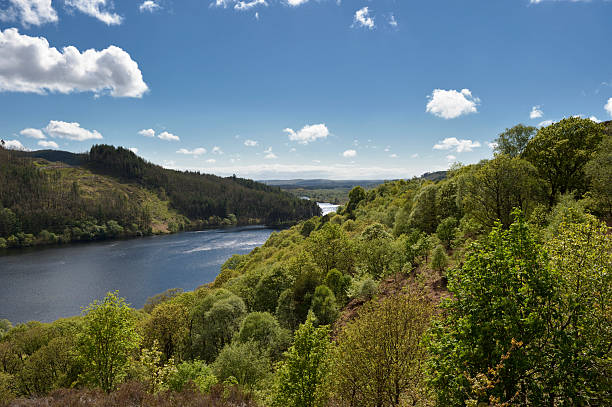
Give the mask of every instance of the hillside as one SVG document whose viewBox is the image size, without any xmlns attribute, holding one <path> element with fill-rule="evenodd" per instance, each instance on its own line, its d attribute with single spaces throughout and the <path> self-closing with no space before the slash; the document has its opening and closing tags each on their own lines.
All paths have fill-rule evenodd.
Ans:
<svg viewBox="0 0 612 407">
<path fill-rule="evenodd" d="M 0 242 L 0 247 L 18 247 L 42 244 L 133 236 L 239 224 L 260 224 L 277 225 L 294 222 L 321 213 L 315 203 L 301 200 L 279 189 L 249 180 L 232 177 L 224 178 L 203 174 L 168 170 L 145 161 L 128 150 L 106 146 L 94 146 L 88 154 L 79 154 L 50 150 L 23 152 L 0 149 Z"/>
</svg>

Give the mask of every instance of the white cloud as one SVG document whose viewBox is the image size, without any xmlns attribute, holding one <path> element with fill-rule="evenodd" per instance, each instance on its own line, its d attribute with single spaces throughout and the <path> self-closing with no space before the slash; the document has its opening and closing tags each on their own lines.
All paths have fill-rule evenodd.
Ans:
<svg viewBox="0 0 612 407">
<path fill-rule="evenodd" d="M 211 158 L 212 159 L 207 159 L 206 162 L 209 163 L 216 163 L 216 160 Z"/>
<path fill-rule="evenodd" d="M 177 136 L 173 134 L 166 131 L 160 133 L 157 137 L 162 140 L 169 141 L 180 141 L 180 138 Z"/>
<path fill-rule="evenodd" d="M 456 156 L 452 155 L 447 155 L 446 158 L 448 161 L 454 161 L 456 160 Z"/>
<path fill-rule="evenodd" d="M 258 142 L 254 140 L 248 139 L 244 141 L 244 145 L 248 147 L 254 147 L 258 146 Z"/>
<path fill-rule="evenodd" d="M 58 149 L 59 147 L 57 143 L 53 141 L 44 140 L 40 140 L 37 144 L 42 147 L 49 148 L 53 148 Z"/>
<path fill-rule="evenodd" d="M 264 0 L 253 0 L 249 1 L 239 1 L 235 4 L 234 8 L 235 10 L 246 11 L 258 6 L 268 6 L 268 3 Z"/>
<path fill-rule="evenodd" d="M 543 111 L 541 110 L 541 106 L 537 105 L 538 106 L 533 106 L 531 111 L 530 114 L 530 119 L 532 119 L 541 118 L 543 115 Z"/>
<path fill-rule="evenodd" d="M 267 159 L 277 159 L 278 157 L 272 152 L 268 152 L 265 156 L 264 158 Z"/>
<path fill-rule="evenodd" d="M 366 6 L 356 11 L 354 16 L 353 27 L 357 26 L 361 27 L 365 27 L 371 30 L 375 29 L 375 23 L 374 18 L 370 16 L 369 11 L 369 7 Z"/>
<path fill-rule="evenodd" d="M 398 23 L 393 13 L 392 12 L 389 18 L 389 22 L 388 20 L 389 25 L 393 27 L 397 27 L 398 25 Z"/>
<path fill-rule="evenodd" d="M 287 128 L 282 131 L 288 133 L 289 140 L 297 142 L 304 145 L 317 140 L 318 139 L 324 139 L 328 137 L 330 133 L 328 129 L 325 124 L 318 124 L 314 125 L 307 125 L 297 132 L 290 128 Z"/>
<path fill-rule="evenodd" d="M 80 11 L 85 14 L 95 18 L 103 22 L 108 25 L 117 25 L 121 24 L 123 17 L 113 12 L 112 13 L 113 6 L 112 1 L 102 0 L 65 0 L 66 6 L 71 7 Z"/>
<path fill-rule="evenodd" d="M 31 128 L 27 128 L 20 131 L 20 135 L 27 137 L 41 140 L 46 138 L 45 134 L 39 129 Z"/>
<path fill-rule="evenodd" d="M 603 121 L 599 119 L 595 116 L 591 116 L 589 119 L 594 122 L 596 123 L 600 123 Z"/>
<path fill-rule="evenodd" d="M 604 107 L 604 109 L 608 112 L 611 117 L 612 115 L 612 98 L 610 98 L 607 102 L 607 103 Z"/>
<path fill-rule="evenodd" d="M 308 2 L 310 0 L 286 0 L 287 4 L 294 7 L 297 6 L 299 6 Z"/>
<path fill-rule="evenodd" d="M 259 12 L 255 12 L 255 19 L 258 20 L 259 20 L 260 16 L 259 17 Z"/>
<path fill-rule="evenodd" d="M 152 129 L 143 129 L 139 131 L 138 134 L 147 137 L 155 137 L 156 132 Z"/>
<path fill-rule="evenodd" d="M 139 149 L 135 147 L 131 147 L 127 149 L 131 151 L 135 154 L 138 154 L 139 150 Z"/>
<path fill-rule="evenodd" d="M 70 122 L 51 120 L 48 125 L 44 128 L 45 132 L 52 137 L 57 138 L 66 139 L 74 141 L 83 141 L 93 139 L 103 139 L 102 135 L 96 130 L 91 131 L 81 127 L 78 122 Z"/>
<path fill-rule="evenodd" d="M 494 142 L 486 142 L 487 146 L 492 150 L 496 149 L 498 145 L 498 143 Z"/>
<path fill-rule="evenodd" d="M 199 147 L 201 148 L 196 148 L 192 150 L 190 150 L 183 148 L 182 148 L 175 152 L 179 154 L 190 155 L 196 157 L 206 153 L 208 151 L 204 148 Z"/>
<path fill-rule="evenodd" d="M 10 22 L 19 21 L 23 27 L 38 26 L 47 23 L 58 22 L 58 17 L 56 12 L 52 6 L 52 0 L 8 0 L 9 6 L 5 9 L 0 9 L 0 21 Z"/>
<path fill-rule="evenodd" d="M 50 46 L 46 38 L 22 35 L 13 27 L 0 32 L 0 91 L 25 92 L 43 94 L 50 92 L 68 93 L 73 92 L 93 92 L 97 94 L 109 90 L 111 95 L 117 97 L 141 97 L 148 89 L 136 62 L 132 60 L 129 54 L 117 46 L 111 46 L 101 51 L 91 49 L 81 52 L 73 46 L 64 47 L 61 52 Z"/>
<path fill-rule="evenodd" d="M 140 4 L 139 9 L 140 12 L 150 12 L 152 13 L 160 9 L 161 9 L 161 7 L 156 1 L 152 0 L 147 0 Z"/>
<path fill-rule="evenodd" d="M 420 157 L 418 153 L 415 153 L 410 156 L 410 157 L 414 159 L 418 158 Z"/>
<path fill-rule="evenodd" d="M 464 152 L 471 152 L 475 148 L 477 148 L 481 146 L 480 142 L 464 139 L 459 140 L 453 136 L 449 138 L 445 138 L 443 141 L 439 142 L 433 146 L 433 149 L 440 150 L 454 150 L 459 153 Z"/>
<path fill-rule="evenodd" d="M 22 143 L 18 140 L 4 140 L 4 142 L 3 146 L 7 149 L 17 150 L 24 151 L 30 151 L 26 147 L 22 145 Z"/>
<path fill-rule="evenodd" d="M 223 152 L 221 148 L 217 146 L 214 146 L 211 152 L 214 154 L 221 155 L 223 154 Z"/>
<path fill-rule="evenodd" d="M 357 154 L 356 150 L 350 149 L 348 150 L 347 150 L 342 153 L 343 157 L 348 158 L 352 158 L 357 156 Z"/>
<path fill-rule="evenodd" d="M 546 127 L 554 123 L 554 121 L 552 120 L 547 120 L 540 122 L 538 125 L 538 127 Z"/>
<path fill-rule="evenodd" d="M 291 147 L 293 148 L 290 148 L 289 152 L 291 153 L 292 152 L 296 152 L 297 150 L 298 149 Z"/>
<path fill-rule="evenodd" d="M 453 119 L 466 114 L 477 113 L 477 106 L 480 102 L 479 98 L 473 97 L 471 91 L 468 89 L 462 89 L 461 91 L 453 90 L 449 90 L 435 89 L 428 98 L 430 99 L 426 107 L 426 111 L 439 117 L 446 119 Z"/>
<path fill-rule="evenodd" d="M 392 154 L 390 154 L 389 157 L 392 158 L 398 158 L 398 155 L 394 153 Z"/>
</svg>

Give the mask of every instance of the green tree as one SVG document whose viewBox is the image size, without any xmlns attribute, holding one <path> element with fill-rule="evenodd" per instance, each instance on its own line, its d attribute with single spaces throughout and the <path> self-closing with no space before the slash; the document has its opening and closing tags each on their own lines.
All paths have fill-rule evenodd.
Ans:
<svg viewBox="0 0 612 407">
<path fill-rule="evenodd" d="M 312 301 L 311 309 L 315 316 L 318 325 L 328 325 L 333 323 L 337 318 L 339 313 L 334 294 L 331 289 L 324 285 L 316 287 Z"/>
<path fill-rule="evenodd" d="M 133 313 L 123 298 L 118 298 L 118 292 L 109 292 L 101 303 L 96 300 L 84 309 L 83 328 L 78 340 L 78 351 L 85 369 L 84 377 L 88 382 L 100 387 L 107 392 L 113 391 L 124 376 L 130 355 L 139 347 L 140 337 L 136 330 L 136 325 Z"/>
<path fill-rule="evenodd" d="M 281 267 L 276 266 L 265 272 L 257 284 L 255 288 L 254 302 L 253 309 L 257 311 L 268 312 L 272 312 L 276 311 L 278 299 L 281 293 L 290 286 L 290 279 L 288 273 Z"/>
<path fill-rule="evenodd" d="M 171 358 L 180 361 L 186 356 L 189 333 L 189 311 L 187 307 L 175 301 L 167 301 L 155 307 L 152 312 L 150 317 L 144 322 L 143 337 L 143 344 L 151 349 L 156 341 L 163 354 L 163 361 L 167 361 Z"/>
<path fill-rule="evenodd" d="M 417 291 L 387 298 L 380 302 L 371 302 L 365 305 L 355 320 L 347 325 L 340 333 L 331 368 L 332 395 L 339 405 L 373 407 L 409 405 L 419 405 L 427 399 L 423 371 L 426 360 L 426 349 L 422 342 L 423 335 L 428 328 L 433 311 L 432 305 Z"/>
<path fill-rule="evenodd" d="M 519 124 L 502 132 L 494 142 L 496 143 L 495 152 L 497 153 L 506 155 L 513 158 L 516 157 L 520 157 L 523 153 L 528 143 L 537 131 L 537 128 L 532 126 L 526 126 L 522 124 Z"/>
<path fill-rule="evenodd" d="M 384 275 L 390 271 L 392 264 L 395 259 L 395 252 L 392 246 L 393 238 L 385 229 L 381 223 L 376 223 L 367 227 L 361 234 L 357 247 L 358 247 L 359 263 L 362 267 L 364 271 L 376 277 Z"/>
<path fill-rule="evenodd" d="M 409 221 L 411 227 L 416 228 L 424 232 L 429 233 L 435 232 L 437 225 L 436 200 L 437 186 L 432 183 L 423 186 L 415 197 L 414 202 L 410 216 Z"/>
<path fill-rule="evenodd" d="M 532 379 L 533 369 L 546 367 L 541 350 L 541 341 L 547 337 L 547 323 L 552 316 L 551 302 L 554 297 L 554 282 L 546 257 L 534 239 L 526 223 L 520 217 L 505 231 L 500 224 L 494 227 L 486 240 L 473 246 L 467 255 L 462 269 L 448 272 L 448 286 L 455 299 L 444 302 L 445 318 L 433 328 L 430 346 L 430 377 L 440 406 L 463 406 L 471 393 L 471 380 L 498 366 L 503 366 L 487 390 L 487 397 L 480 395 L 475 402 L 490 402 L 490 397 L 505 402 L 515 402 L 526 401 L 527 395 L 538 391 L 537 384 Z"/>
<path fill-rule="evenodd" d="M 612 218 L 612 136 L 607 136 L 600 144 L 598 149 L 591 160 L 586 164 L 585 173 L 589 182 L 589 187 L 590 196 L 594 201 L 594 206 L 598 213 L 608 218 Z"/>
<path fill-rule="evenodd" d="M 529 142 L 525 150 L 524 157 L 536 167 L 541 178 L 547 182 L 549 189 L 549 205 L 553 206 L 558 194 L 563 194 L 575 190 L 581 193 L 585 192 L 587 184 L 584 178 L 584 168 L 595 152 L 604 135 L 603 126 L 590 120 L 577 117 L 565 119 L 539 130 L 535 137 Z"/>
<path fill-rule="evenodd" d="M 247 342 L 245 343 L 234 343 L 226 345 L 219 354 L 212 367 L 216 377 L 223 382 L 230 378 L 235 378 L 238 384 L 250 388 L 254 388 L 271 373 L 271 363 L 269 357 L 259 347 L 256 342 Z"/>
<path fill-rule="evenodd" d="M 359 186 L 355 186 L 349 193 L 349 201 L 346 206 L 345 213 L 352 215 L 355 209 L 357 208 L 358 204 L 366 198 L 366 193 L 363 187 Z"/>
<path fill-rule="evenodd" d="M 333 292 L 339 305 L 343 305 L 347 299 L 347 293 L 351 283 L 351 277 L 347 275 L 343 275 L 341 272 L 336 269 L 331 269 L 327 274 L 324 280 L 324 284 L 330 288 Z"/>
<path fill-rule="evenodd" d="M 454 239 L 457 232 L 457 227 L 459 222 L 453 217 L 449 217 L 440 222 L 436 230 L 436 234 L 440 240 L 444 243 L 447 248 L 450 248 L 451 244 Z"/>
<path fill-rule="evenodd" d="M 320 406 L 324 404 L 321 399 L 321 391 L 329 372 L 328 353 L 330 347 L 329 330 L 327 326 L 314 327 L 314 315 L 309 315 L 305 323 L 300 326 L 295 333 L 293 346 L 287 351 L 285 361 L 279 365 L 277 373 L 277 383 L 274 394 L 273 405 L 278 406 L 309 407 Z"/>
<path fill-rule="evenodd" d="M 435 249 L 432 255 L 431 264 L 434 269 L 441 272 L 445 270 L 448 265 L 448 257 L 445 250 L 443 246 L 439 245 Z"/>
<path fill-rule="evenodd" d="M 517 207 L 527 214 L 534 208 L 542 194 L 540 185 L 535 168 L 528 162 L 519 158 L 511 158 L 505 155 L 498 155 L 493 160 L 485 161 L 479 166 L 461 176 L 459 191 L 465 212 L 485 227 L 490 228 L 499 220 L 505 228 L 512 224 L 512 210 Z"/>
<path fill-rule="evenodd" d="M 282 328 L 274 316 L 266 312 L 254 312 L 247 315 L 243 321 L 239 331 L 237 335 L 236 340 L 241 343 L 253 342 L 257 344 L 259 348 L 268 352 L 273 359 L 279 359 L 282 354 L 289 346 L 290 338 L 290 332 Z"/>
<path fill-rule="evenodd" d="M 354 261 L 353 248 L 346 234 L 338 224 L 326 223 L 322 228 L 312 233 L 308 239 L 307 248 L 315 263 L 325 276 L 332 268 L 336 268 L 344 273 L 348 273 L 352 271 Z"/>
</svg>

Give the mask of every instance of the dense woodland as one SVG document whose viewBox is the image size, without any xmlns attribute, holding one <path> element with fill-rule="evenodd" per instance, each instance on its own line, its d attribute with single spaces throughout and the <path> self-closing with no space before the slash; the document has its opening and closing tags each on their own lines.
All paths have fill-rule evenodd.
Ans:
<svg viewBox="0 0 612 407">
<path fill-rule="evenodd" d="M 46 324 L 31 322 L 13 327 L 6 320 L 0 328 L 0 400 L 15 406 L 105 405 L 300 406 L 597 406 L 612 405 L 612 242 L 609 225 L 612 220 L 612 122 L 601 124 L 573 117 L 540 129 L 518 125 L 498 135 L 495 158 L 451 169 L 443 180 L 412 179 L 387 182 L 369 191 L 357 186 L 350 191 L 347 204 L 336 214 L 313 217 L 289 229 L 273 233 L 265 245 L 246 255 L 235 255 L 224 264 L 216 280 L 193 291 L 170 290 L 150 299 L 142 310 L 131 309 L 116 292 L 94 302 L 79 316 Z"/>
<path fill-rule="evenodd" d="M 298 199 L 276 188 L 249 180 L 234 177 L 224 178 L 199 173 L 168 170 L 145 161 L 127 149 L 100 145 L 93 147 L 87 155 L 48 151 L 27 153 L 0 148 L 0 247 L 24 247 L 33 245 L 113 238 L 237 224 L 257 224 L 280 225 L 321 214 L 315 203 Z"/>
</svg>

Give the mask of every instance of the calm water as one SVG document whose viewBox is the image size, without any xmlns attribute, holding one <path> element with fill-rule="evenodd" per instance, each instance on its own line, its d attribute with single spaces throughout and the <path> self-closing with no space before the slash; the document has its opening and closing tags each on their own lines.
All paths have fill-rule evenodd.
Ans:
<svg viewBox="0 0 612 407">
<path fill-rule="evenodd" d="M 63 247 L 37 249 L 0 256 L 0 319 L 8 319 L 14 323 L 36 320 L 47 322 L 60 318 L 79 314 L 82 306 L 86 306 L 94 299 L 103 297 L 106 292 L 118 289 L 131 305 L 138 308 L 143 306 L 147 298 L 174 287 L 192 290 L 202 284 L 213 281 L 225 261 L 234 254 L 243 254 L 264 243 L 273 230 L 262 227 L 240 228 L 191 232 L 129 240 L 70 245 Z"/>
</svg>

